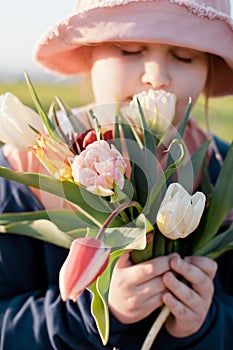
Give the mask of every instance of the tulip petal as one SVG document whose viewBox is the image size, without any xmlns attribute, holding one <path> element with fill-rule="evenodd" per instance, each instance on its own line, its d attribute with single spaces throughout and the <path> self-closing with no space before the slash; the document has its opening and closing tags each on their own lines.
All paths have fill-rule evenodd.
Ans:
<svg viewBox="0 0 233 350">
<path fill-rule="evenodd" d="M 76 156 L 72 165 L 72 173 L 74 181 L 86 187 L 87 190 L 93 193 L 103 196 L 108 196 L 114 194 L 113 188 L 116 182 L 121 189 L 124 187 L 124 176 L 127 166 L 122 155 L 118 152 L 114 146 L 110 146 L 107 141 L 103 140 L 95 141 L 87 146 L 86 149 Z"/>
<path fill-rule="evenodd" d="M 60 290 L 62 299 L 65 301 L 69 299 L 76 301 L 80 293 L 88 286 L 103 272 L 106 267 L 108 263 L 110 251 L 110 247 L 104 245 L 102 241 L 91 238 L 78 238 L 73 241 L 71 246 L 70 251 L 60 271 L 59 280 Z"/>
<path fill-rule="evenodd" d="M 35 141 L 36 137 L 36 133 L 30 127 L 31 124 L 36 130 L 41 131 L 44 129 L 42 120 L 38 114 L 28 107 L 23 105 L 19 99 L 13 94 L 9 92 L 5 94 L 0 96 L 0 117 L 1 121 L 0 128 L 0 140 L 5 143 L 7 143 L 19 149 L 23 150 L 27 150 Z"/>
<path fill-rule="evenodd" d="M 134 96 L 130 103 L 130 107 L 133 118 L 138 126 L 140 126 L 140 112 L 138 108 L 138 101 L 139 101 L 143 111 L 147 124 L 152 133 L 158 136 L 162 136 L 167 130 L 171 124 L 175 115 L 176 97 L 175 95 L 169 92 L 162 90 L 156 90 L 150 89 L 148 92 L 144 91 Z"/>
<path fill-rule="evenodd" d="M 158 211 L 157 218 L 157 225 L 159 229 L 164 235 L 170 239 L 184 238 L 194 231 L 199 224 L 205 205 L 205 195 L 201 192 L 197 192 L 192 196 L 178 183 L 173 183 L 169 185 L 169 186 L 162 202 Z"/>
</svg>

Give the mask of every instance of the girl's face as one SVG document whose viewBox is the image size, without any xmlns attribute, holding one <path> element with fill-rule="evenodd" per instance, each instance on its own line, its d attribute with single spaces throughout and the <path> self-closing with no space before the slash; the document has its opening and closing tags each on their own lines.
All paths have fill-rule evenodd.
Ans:
<svg viewBox="0 0 233 350">
<path fill-rule="evenodd" d="M 91 76 L 92 82 L 92 86 L 96 104 L 100 104 L 116 102 L 130 102 L 134 95 L 152 88 L 156 90 L 161 89 L 174 93 L 177 98 L 177 111 L 174 124 L 179 123 L 184 115 L 188 102 L 190 96 L 194 104 L 199 94 L 204 90 L 208 72 L 208 56 L 201 52 L 195 50 L 162 44 L 152 43 L 106 43 L 92 48 Z"/>
</svg>

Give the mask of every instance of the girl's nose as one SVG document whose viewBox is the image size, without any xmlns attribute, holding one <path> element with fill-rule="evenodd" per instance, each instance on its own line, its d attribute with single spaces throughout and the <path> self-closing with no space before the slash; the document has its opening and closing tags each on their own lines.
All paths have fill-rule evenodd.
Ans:
<svg viewBox="0 0 233 350">
<path fill-rule="evenodd" d="M 144 72 L 142 76 L 142 80 L 143 84 L 145 84 L 153 88 L 154 89 L 164 89 L 169 86 L 170 82 L 170 80 L 169 73 L 164 63 L 152 61 L 144 63 Z"/>
</svg>

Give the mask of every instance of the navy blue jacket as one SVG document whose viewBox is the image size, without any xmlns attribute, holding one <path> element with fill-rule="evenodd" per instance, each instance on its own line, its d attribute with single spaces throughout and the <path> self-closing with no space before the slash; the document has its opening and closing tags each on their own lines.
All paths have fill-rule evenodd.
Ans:
<svg viewBox="0 0 233 350">
<path fill-rule="evenodd" d="M 83 292 L 77 302 L 67 301 L 66 303 L 61 300 L 58 285 L 58 276 L 61 266 L 67 255 L 67 250 L 38 240 L 19 235 L 1 234 L 0 239 L 0 350 L 48 350 L 53 349 L 72 350 L 91 350 L 119 348 L 121 350 L 140 349 L 147 333 L 156 316 L 156 311 L 144 320 L 131 325 L 123 325 L 111 316 L 110 325 L 111 332 L 109 342 L 105 348 L 102 344 L 90 311 L 91 296 L 88 291 Z M 212 304 L 205 322 L 199 331 L 193 335 L 182 339 L 171 337 L 163 327 L 156 340 L 152 349 L 161 350 L 186 350 L 233 350 L 233 344 L 233 251 L 224 254 L 218 261 L 219 267 L 215 281 L 216 289 Z M 0 178 L 0 212 L 23 212 L 43 209 L 41 205 L 28 187 L 17 183 Z M 214 158 L 210 166 L 213 179 L 217 176 L 218 164 Z M 0 165 L 9 166 L 1 153 L 0 154 Z M 221 151 L 224 157 L 227 150 L 227 146 L 221 142 Z"/>
</svg>

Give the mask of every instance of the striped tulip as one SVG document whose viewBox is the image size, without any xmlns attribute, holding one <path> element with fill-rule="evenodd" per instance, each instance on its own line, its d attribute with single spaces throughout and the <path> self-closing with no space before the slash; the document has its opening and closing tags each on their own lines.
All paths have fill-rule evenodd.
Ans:
<svg viewBox="0 0 233 350">
<path fill-rule="evenodd" d="M 69 254 L 62 267 L 60 271 L 59 279 L 60 291 L 62 300 L 65 301 L 69 299 L 76 301 L 81 292 L 93 282 L 100 276 L 107 266 L 109 259 L 110 251 L 110 247 L 106 246 L 103 241 L 92 238 L 77 238 L 72 242 Z"/>
<path fill-rule="evenodd" d="M 29 148 L 36 156 L 45 167 L 48 171 L 51 174 L 55 177 L 61 180 L 68 180 L 72 178 L 72 171 L 70 163 L 74 158 L 74 154 L 70 151 L 68 147 L 65 143 L 59 142 L 42 133 L 38 133 L 36 140 L 38 143 Z"/>
</svg>

